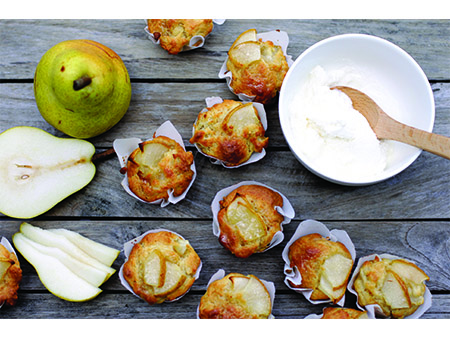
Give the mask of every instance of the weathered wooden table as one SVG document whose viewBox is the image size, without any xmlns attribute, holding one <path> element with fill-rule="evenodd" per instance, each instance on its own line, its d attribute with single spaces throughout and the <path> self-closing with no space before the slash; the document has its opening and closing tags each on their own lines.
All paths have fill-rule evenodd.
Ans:
<svg viewBox="0 0 450 337">
<path fill-rule="evenodd" d="M 203 271 L 189 293 L 177 302 L 151 306 L 129 293 L 121 284 L 116 274 L 102 286 L 104 291 L 96 298 L 86 303 L 70 303 L 53 296 L 42 285 L 34 269 L 19 255 L 24 273 L 17 306 L 0 309 L 0 318 L 195 318 L 197 306 L 211 276 L 221 267 L 227 272 L 251 273 L 275 283 L 276 293 L 273 313 L 276 318 L 302 318 L 311 313 L 321 313 L 323 305 L 313 305 L 284 285 L 282 250 L 300 222 L 305 219 L 316 219 L 333 228 L 346 230 L 354 242 L 358 257 L 376 253 L 389 253 L 413 260 L 429 274 L 430 280 L 427 284 L 433 295 L 433 305 L 421 318 L 450 318 L 450 161 L 425 152 L 406 170 L 392 179 L 367 187 L 346 187 L 330 183 L 311 174 L 294 158 L 285 141 L 279 125 L 277 102 L 267 105 L 269 146 L 267 156 L 258 163 L 231 170 L 212 164 L 188 142 L 194 120 L 205 105 L 204 99 L 209 96 L 236 99 L 218 73 L 230 45 L 239 34 L 250 27 L 262 32 L 277 29 L 285 30 L 291 39 L 287 52 L 295 58 L 307 48 L 319 40 L 342 33 L 367 33 L 392 41 L 413 56 L 428 76 L 435 97 L 436 115 L 434 132 L 450 136 L 450 21 L 368 20 L 227 20 L 222 26 L 216 26 L 203 48 L 173 56 L 149 40 L 144 32 L 145 20 L 1 20 L 0 25 L 0 132 L 17 125 L 35 126 L 58 136 L 65 136 L 45 122 L 36 107 L 33 91 L 33 77 L 36 66 L 44 52 L 62 40 L 83 38 L 95 40 L 108 46 L 119 54 L 127 66 L 132 82 L 132 98 L 129 110 L 121 122 L 108 132 L 90 140 L 99 152 L 111 147 L 114 139 L 132 137 L 149 138 L 164 121 L 170 120 L 180 132 L 188 149 L 194 152 L 198 175 L 186 198 L 178 204 L 163 208 L 144 204 L 129 196 L 120 185 L 122 177 L 117 159 L 113 157 L 97 164 L 96 178 L 86 187 L 41 216 L 27 221 L 43 228 L 67 228 L 118 249 L 127 241 L 150 229 L 164 228 L 178 232 L 190 241 L 203 261 Z M 245 259 L 236 258 L 221 246 L 212 232 L 211 201 L 218 190 L 244 180 L 254 180 L 263 182 L 284 193 L 294 206 L 296 217 L 285 229 L 285 239 L 282 244 L 262 254 L 257 254 Z M 18 231 L 21 220 L 0 215 L 0 235 L 10 239 Z M 348 293 L 345 306 L 355 307 L 355 298 Z M 124 260 L 122 252 L 112 267 L 119 269 Z"/>
</svg>

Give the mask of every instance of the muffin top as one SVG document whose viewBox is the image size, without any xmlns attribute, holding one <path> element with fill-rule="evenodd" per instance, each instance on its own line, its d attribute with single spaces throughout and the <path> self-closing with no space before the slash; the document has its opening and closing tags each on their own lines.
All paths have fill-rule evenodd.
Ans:
<svg viewBox="0 0 450 337">
<path fill-rule="evenodd" d="M 403 318 L 410 315 L 416 311 L 420 305 L 424 303 L 425 286 L 424 282 L 430 278 L 415 264 L 402 259 L 395 259 L 379 258 L 377 255 L 374 260 L 365 261 L 362 265 L 354 282 L 353 286 L 358 295 L 358 303 L 363 307 L 370 304 L 378 304 L 385 315 L 395 318 Z"/>
<path fill-rule="evenodd" d="M 280 89 L 285 76 L 289 68 L 286 58 L 281 47 L 275 44 L 271 41 L 263 41 L 256 38 L 256 30 L 251 29 L 241 34 L 235 41 L 228 52 L 227 69 L 232 73 L 231 87 L 236 94 L 244 94 L 248 96 L 254 97 L 254 101 L 265 104 L 270 102 L 276 96 Z"/>
<path fill-rule="evenodd" d="M 220 201 L 220 209 L 217 216 L 220 230 L 219 241 L 222 245 L 238 257 L 245 258 L 256 252 L 260 252 L 266 249 L 269 245 L 275 233 L 281 230 L 281 224 L 284 218 L 274 207 L 283 207 L 283 200 L 280 194 L 264 186 L 258 185 L 243 185 L 231 191 L 224 199 Z"/>
<path fill-rule="evenodd" d="M 135 293 L 150 304 L 160 303 L 166 301 L 173 301 L 187 292 L 195 281 L 195 275 L 200 265 L 200 258 L 188 241 L 174 233 L 166 231 L 148 233 L 142 240 L 134 245 L 127 260 L 124 265 L 123 270 L 123 276 Z"/>
<path fill-rule="evenodd" d="M 11 306 L 17 302 L 19 285 L 22 279 L 22 272 L 19 261 L 14 253 L 10 252 L 0 243 L 0 305 L 4 303 Z"/>
<path fill-rule="evenodd" d="M 292 287 L 308 288 L 313 290 L 310 298 L 313 300 L 330 300 L 336 303 L 344 296 L 349 276 L 353 265 L 353 261 L 350 253 L 346 247 L 341 242 L 335 242 L 323 237 L 319 233 L 314 233 L 298 238 L 289 248 L 288 256 L 291 268 L 296 267 L 301 274 L 302 280 L 300 285 L 295 285 L 290 282 Z"/>
<path fill-rule="evenodd" d="M 183 47 L 189 44 L 192 37 L 197 36 L 202 36 L 204 37 L 212 31 L 213 27 L 212 19 L 148 19 L 147 24 L 149 32 L 153 34 L 155 40 L 160 41 L 160 46 L 171 54 L 177 54 L 182 51 Z"/>
<path fill-rule="evenodd" d="M 190 142 L 196 145 L 204 154 L 220 160 L 227 166 L 237 166 L 247 161 L 254 152 L 261 152 L 268 144 L 268 139 L 265 135 L 265 131 L 260 119 L 258 112 L 252 103 L 244 103 L 232 100 L 225 100 L 221 103 L 217 103 L 204 111 L 200 112 L 194 126 L 194 132 Z"/>
<path fill-rule="evenodd" d="M 144 201 L 152 202 L 161 199 L 168 199 L 169 195 L 169 190 L 172 190 L 174 196 L 179 196 L 187 189 L 193 177 L 194 173 L 191 168 L 193 161 L 193 156 L 192 152 L 187 152 L 173 139 L 163 136 L 159 136 L 151 140 L 140 143 L 138 148 L 132 152 L 128 158 L 127 167 L 127 175 L 129 184 L 131 191 Z"/>
<path fill-rule="evenodd" d="M 323 309 L 323 315 L 320 319 L 367 319 L 368 317 L 367 313 L 368 312 L 350 308 L 349 308 L 328 307 Z"/>
<path fill-rule="evenodd" d="M 237 273 L 230 273 L 224 277 L 211 283 L 208 287 L 206 292 L 201 299 L 199 307 L 199 318 L 204 319 L 263 319 L 268 318 L 271 313 L 272 306 L 269 292 L 261 281 L 255 275 L 244 275 Z"/>
</svg>

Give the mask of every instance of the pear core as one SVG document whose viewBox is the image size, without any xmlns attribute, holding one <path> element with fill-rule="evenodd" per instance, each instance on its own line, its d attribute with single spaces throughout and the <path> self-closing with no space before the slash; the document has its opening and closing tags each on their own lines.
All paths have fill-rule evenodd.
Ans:
<svg viewBox="0 0 450 337">
<path fill-rule="evenodd" d="M 111 49 L 97 42 L 90 40 L 67 40 L 59 43 L 48 50 L 41 59 L 36 69 L 34 80 L 34 92 L 37 106 L 41 114 L 47 122 L 57 129 L 72 137 L 85 139 L 96 136 L 107 131 L 120 121 L 128 109 L 131 98 L 131 85 L 128 72 L 121 58 Z"/>
</svg>

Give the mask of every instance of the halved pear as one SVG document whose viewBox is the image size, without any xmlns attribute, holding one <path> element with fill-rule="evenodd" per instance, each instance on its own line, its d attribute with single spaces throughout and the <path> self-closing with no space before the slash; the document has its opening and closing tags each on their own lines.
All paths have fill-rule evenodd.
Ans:
<svg viewBox="0 0 450 337">
<path fill-rule="evenodd" d="M 257 32 L 256 29 L 247 29 L 249 30 L 245 31 L 238 36 L 230 48 L 231 49 L 232 49 L 239 44 L 249 41 L 257 41 L 256 34 L 257 36 Z"/>
<path fill-rule="evenodd" d="M 257 111 L 252 103 L 246 103 L 235 108 L 227 114 L 223 121 L 223 125 L 228 129 L 232 129 L 234 133 L 241 134 L 244 128 L 250 125 L 255 125 L 261 124 L 260 120 L 259 120 Z"/>
<path fill-rule="evenodd" d="M 144 266 L 144 281 L 149 285 L 157 287 L 163 287 L 166 273 L 166 263 L 164 258 L 162 254 L 157 250 L 155 250 L 148 256 Z"/>
<path fill-rule="evenodd" d="M 154 294 L 158 296 L 164 296 L 170 294 L 183 284 L 186 280 L 186 276 L 183 272 L 179 266 L 173 263 L 166 261 L 166 270 L 163 287 L 154 287 Z"/>
<path fill-rule="evenodd" d="M 416 265 L 415 264 L 401 259 L 396 259 L 398 260 L 393 260 L 389 268 L 393 271 L 403 279 L 409 280 L 414 283 L 419 284 L 425 281 L 429 280 L 429 276 Z"/>
<path fill-rule="evenodd" d="M 411 304 L 406 286 L 404 284 L 401 279 L 395 276 L 395 274 L 389 272 L 386 277 L 381 290 L 384 298 L 386 302 L 392 309 L 396 309 L 409 308 Z"/>
<path fill-rule="evenodd" d="M 261 51 L 260 44 L 255 41 L 248 41 L 239 44 L 229 50 L 228 55 L 231 62 L 238 67 L 242 67 L 248 65 L 253 62 L 261 59 Z"/>
<path fill-rule="evenodd" d="M 263 221 L 259 215 L 253 211 L 251 207 L 247 201 L 241 197 L 236 197 L 238 198 L 234 199 L 227 209 L 227 217 L 230 223 L 236 226 L 238 230 L 242 237 L 249 241 L 255 240 L 265 235 L 266 231 L 265 226 Z"/>
<path fill-rule="evenodd" d="M 116 259 L 120 253 L 120 251 L 116 249 L 107 246 L 98 242 L 92 240 L 76 232 L 61 228 L 56 229 L 49 229 L 50 232 L 60 235 L 66 238 L 79 248 L 92 257 L 96 259 L 105 265 L 111 266 Z"/>
<path fill-rule="evenodd" d="M 84 263 L 88 264 L 98 269 L 107 273 L 109 278 L 115 271 L 115 269 L 105 265 L 87 254 L 82 250 L 75 245 L 65 237 L 41 228 L 33 226 L 30 224 L 23 222 L 20 227 L 20 232 L 24 235 L 31 240 L 41 244 L 45 246 L 54 247 L 58 248 L 77 259 Z"/>
<path fill-rule="evenodd" d="M 35 268 L 42 283 L 50 292 L 56 296 L 68 301 L 79 302 L 86 301 L 94 298 L 100 294 L 102 290 L 92 285 L 75 274 L 60 261 L 56 258 L 42 253 L 29 244 L 23 239 L 23 235 L 19 235 L 16 233 L 13 237 L 13 242 L 16 248 L 31 265 Z"/>
<path fill-rule="evenodd" d="M 96 169 L 91 159 L 95 151 L 94 145 L 84 140 L 63 138 L 56 137 L 38 128 L 23 126 L 19 126 L 7 130 L 0 134 L 0 199 L 0 212 L 11 217 L 20 218 L 32 218 L 45 212 L 70 195 L 83 188 L 93 179 Z"/>
<path fill-rule="evenodd" d="M 45 246 L 31 240 L 19 232 L 20 233 L 16 233 L 16 240 L 21 240 L 25 244 L 30 246 L 41 253 L 45 255 L 51 256 L 57 259 L 75 274 L 83 279 L 88 282 L 95 287 L 98 287 L 102 284 L 108 279 L 110 275 L 106 272 L 93 267 L 93 266 L 86 264 L 66 253 L 58 248 Z"/>
</svg>

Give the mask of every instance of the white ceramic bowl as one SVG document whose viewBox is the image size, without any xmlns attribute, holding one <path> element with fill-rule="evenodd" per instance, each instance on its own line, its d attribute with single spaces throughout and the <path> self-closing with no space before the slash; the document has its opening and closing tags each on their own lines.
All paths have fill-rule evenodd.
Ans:
<svg viewBox="0 0 450 337">
<path fill-rule="evenodd" d="M 434 124 L 435 111 L 433 94 L 427 78 L 423 71 L 411 56 L 397 46 L 383 39 L 374 36 L 361 34 L 345 34 L 328 38 L 315 44 L 302 53 L 290 68 L 285 78 L 280 92 L 279 105 L 279 115 L 281 127 L 287 142 L 297 159 L 309 170 L 315 174 L 329 181 L 344 185 L 367 185 L 382 181 L 394 176 L 408 167 L 421 153 L 421 149 L 397 142 L 391 141 L 392 151 L 384 172 L 368 177 L 348 178 L 343 179 L 329 172 L 325 173 L 303 154 L 300 147 L 309 145 L 295 143 L 298 132 L 289 117 L 296 110 L 292 103 L 296 94 L 314 67 L 319 65 L 325 69 L 336 69 L 340 67 L 349 65 L 370 70 L 379 86 L 395 101 L 398 110 L 388 113 L 394 118 L 408 125 L 431 132 Z"/>
</svg>

